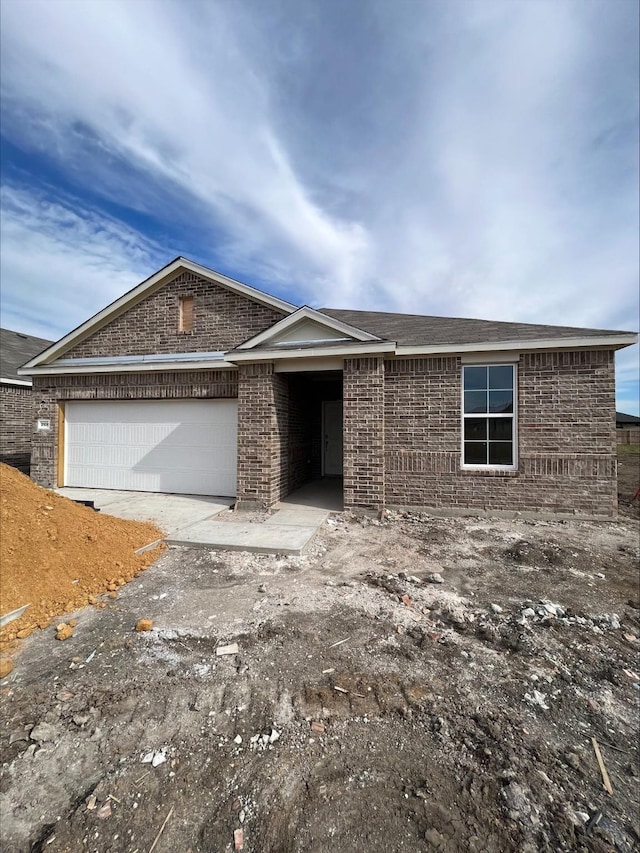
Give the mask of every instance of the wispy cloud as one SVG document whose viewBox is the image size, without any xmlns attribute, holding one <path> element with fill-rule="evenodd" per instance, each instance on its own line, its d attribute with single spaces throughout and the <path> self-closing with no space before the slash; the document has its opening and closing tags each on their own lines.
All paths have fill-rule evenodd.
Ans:
<svg viewBox="0 0 640 853">
<path fill-rule="evenodd" d="M 6 0 L 2 5 L 3 130 L 14 144 L 57 171 L 79 197 L 74 228 L 58 228 L 58 219 L 41 200 L 28 217 L 11 206 L 3 249 L 16 240 L 38 242 L 52 265 L 83 266 L 86 227 L 100 242 L 102 215 L 108 223 L 103 266 L 90 259 L 96 277 L 85 280 L 94 293 L 153 271 L 158 243 L 303 303 L 632 329 L 638 319 L 638 7 L 634 0 L 500 0 L 431 2 L 301 3 L 297 0 L 236 3 L 91 1 Z M 637 377 L 637 355 L 627 352 L 620 357 L 621 372 Z M 20 272 L 19 286 L 38 270 L 21 268 L 14 257 L 9 272 Z"/>
<path fill-rule="evenodd" d="M 53 202 L 43 194 L 6 186 L 2 189 L 2 252 L 0 258 L 2 289 L 2 326 L 53 339 L 60 337 L 146 277 L 163 256 L 165 251 L 122 223 L 68 201 Z"/>
</svg>

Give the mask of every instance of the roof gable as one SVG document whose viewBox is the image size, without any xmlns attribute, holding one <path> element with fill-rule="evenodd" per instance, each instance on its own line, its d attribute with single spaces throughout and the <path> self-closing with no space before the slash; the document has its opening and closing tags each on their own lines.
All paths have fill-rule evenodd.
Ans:
<svg viewBox="0 0 640 853">
<path fill-rule="evenodd" d="M 31 368 L 49 364 L 56 360 L 114 320 L 161 288 L 182 272 L 190 272 L 204 279 L 263 305 L 268 306 L 286 314 L 296 311 L 296 306 L 290 303 L 223 275 L 187 259 L 179 257 L 106 307 L 58 341 L 42 353 L 25 365 L 25 370 Z"/>
<path fill-rule="evenodd" d="M 303 306 L 266 330 L 242 343 L 237 349 L 242 351 L 269 347 L 297 347 L 308 345 L 336 344 L 338 342 L 353 342 L 380 341 L 379 337 L 353 325 L 329 316 L 307 306 Z"/>
</svg>

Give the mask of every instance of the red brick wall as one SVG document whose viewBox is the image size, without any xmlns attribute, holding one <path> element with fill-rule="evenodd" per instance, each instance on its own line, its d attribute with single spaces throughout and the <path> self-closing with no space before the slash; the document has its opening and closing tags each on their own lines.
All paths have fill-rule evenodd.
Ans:
<svg viewBox="0 0 640 853">
<path fill-rule="evenodd" d="M 132 307 L 66 353 L 64 358 L 191 352 L 227 351 L 269 327 L 284 317 L 284 312 L 252 300 L 189 272 L 184 272 Z M 185 296 L 193 296 L 193 331 L 188 333 L 178 332 L 179 298 Z"/>
<path fill-rule="evenodd" d="M 57 448 L 58 402 L 74 400 L 120 400 L 233 398 L 237 396 L 238 376 L 234 368 L 224 370 L 159 372 L 120 374 L 34 377 L 33 387 L 34 418 L 49 418 L 53 429 L 48 432 L 36 432 L 33 419 L 31 475 L 36 482 L 45 487 L 51 488 L 57 486 Z"/>
<path fill-rule="evenodd" d="M 0 385 L 0 461 L 28 472 L 31 449 L 31 437 L 33 426 L 33 400 L 31 387 L 10 385 Z"/>
<path fill-rule="evenodd" d="M 519 460 L 517 472 L 464 471 L 460 466 L 461 414 L 461 364 L 459 358 L 401 359 L 388 360 L 385 365 L 385 434 L 386 500 L 389 505 L 410 505 L 430 507 L 491 510 L 527 510 L 615 516 L 616 506 L 614 353 L 609 351 L 522 354 L 518 369 L 518 410 Z"/>
<path fill-rule="evenodd" d="M 344 507 L 356 506 L 381 509 L 385 502 L 385 402 L 384 361 L 382 356 L 344 359 L 343 380 L 343 454 L 344 476 Z"/>
</svg>

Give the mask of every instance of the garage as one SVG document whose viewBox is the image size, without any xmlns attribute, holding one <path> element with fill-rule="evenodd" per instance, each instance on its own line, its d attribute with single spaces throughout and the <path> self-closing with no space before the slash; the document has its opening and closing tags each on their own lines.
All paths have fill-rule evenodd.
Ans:
<svg viewBox="0 0 640 853">
<path fill-rule="evenodd" d="M 64 486 L 202 495 L 235 496 L 237 459 L 237 401 L 233 399 L 210 400 L 132 401 L 73 401 L 64 404 Z"/>
</svg>

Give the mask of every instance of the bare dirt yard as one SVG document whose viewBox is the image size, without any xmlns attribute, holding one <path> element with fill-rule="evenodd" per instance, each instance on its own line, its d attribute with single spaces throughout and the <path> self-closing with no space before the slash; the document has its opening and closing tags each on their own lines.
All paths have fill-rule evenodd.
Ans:
<svg viewBox="0 0 640 853">
<path fill-rule="evenodd" d="M 14 656 L 15 669 L 2 683 L 0 800 L 3 851 L 206 853 L 294 853 L 456 851 L 633 851 L 640 845 L 638 746 L 639 656 L 638 521 L 629 513 L 612 522 L 434 518 L 416 513 L 391 513 L 383 522 L 336 515 L 322 528 L 305 556 L 287 557 L 172 549 L 99 608 L 80 609 L 73 638 L 56 643 L 51 628 L 31 634 Z M 612 793 L 606 791 L 592 738 L 597 742 Z M 153 620 L 152 631 L 134 631 L 140 618 Z M 237 653 L 218 655 L 216 649 L 237 643 Z"/>
</svg>

